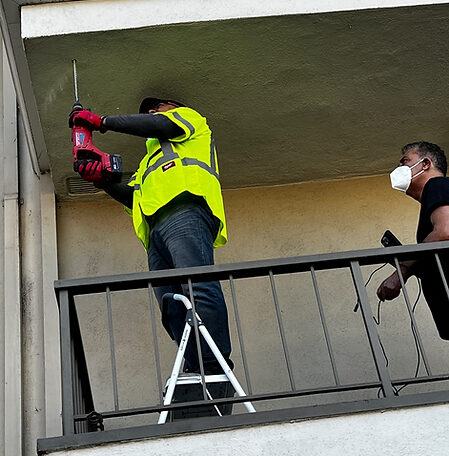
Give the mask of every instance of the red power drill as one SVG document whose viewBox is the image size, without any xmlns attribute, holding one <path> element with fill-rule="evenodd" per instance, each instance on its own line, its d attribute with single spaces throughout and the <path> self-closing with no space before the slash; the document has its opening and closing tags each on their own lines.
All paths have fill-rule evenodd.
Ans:
<svg viewBox="0 0 449 456">
<path fill-rule="evenodd" d="M 92 140 L 92 132 L 88 127 L 81 125 L 76 125 L 72 122 L 73 161 L 74 162 L 81 160 L 100 161 L 102 177 L 106 179 L 110 182 L 121 182 L 122 164 L 121 155 L 112 154 L 106 154 L 93 145 Z M 75 102 L 72 108 L 72 112 L 76 111 L 80 111 L 84 109 L 79 101 L 77 75 L 76 60 L 72 60 L 74 76 Z M 90 181 L 97 181 L 98 177 L 86 175 L 83 179 Z"/>
</svg>

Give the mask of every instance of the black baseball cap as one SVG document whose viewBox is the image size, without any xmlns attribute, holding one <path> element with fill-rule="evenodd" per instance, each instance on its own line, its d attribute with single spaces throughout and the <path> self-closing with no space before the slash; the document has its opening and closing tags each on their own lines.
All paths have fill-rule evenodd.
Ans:
<svg viewBox="0 0 449 456">
<path fill-rule="evenodd" d="M 164 99 L 149 97 L 145 97 L 142 101 L 139 108 L 139 113 L 148 113 L 149 110 L 154 108 L 154 107 L 160 103 L 167 103 L 167 102 L 175 104 L 181 107 L 185 107 L 186 106 L 182 103 L 178 101 L 168 99 Z"/>
</svg>

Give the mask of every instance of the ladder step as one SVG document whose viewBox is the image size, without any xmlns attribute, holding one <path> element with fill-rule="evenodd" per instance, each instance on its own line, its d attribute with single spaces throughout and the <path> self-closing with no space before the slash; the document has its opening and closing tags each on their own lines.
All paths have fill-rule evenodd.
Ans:
<svg viewBox="0 0 449 456">
<path fill-rule="evenodd" d="M 177 380 L 172 403 L 191 402 L 204 400 L 200 374 L 181 374 Z M 234 397 L 234 388 L 225 375 L 206 375 L 205 378 L 207 391 L 213 399 Z M 185 419 L 210 416 L 219 416 L 215 406 L 206 406 L 185 408 L 170 411 L 167 420 L 171 422 Z M 222 416 L 232 414 L 232 404 L 223 404 L 217 406 Z M 169 379 L 166 386 L 168 388 Z"/>
</svg>

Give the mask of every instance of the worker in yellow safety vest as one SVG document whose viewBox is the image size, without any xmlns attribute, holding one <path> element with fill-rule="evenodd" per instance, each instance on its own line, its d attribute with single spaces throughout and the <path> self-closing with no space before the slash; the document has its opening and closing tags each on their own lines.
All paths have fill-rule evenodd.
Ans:
<svg viewBox="0 0 449 456">
<path fill-rule="evenodd" d="M 128 184 L 109 182 L 98 161 L 90 160 L 78 160 L 73 166 L 85 180 L 91 181 L 125 206 L 125 210 L 132 216 L 135 232 L 147 251 L 150 271 L 208 265 L 214 264 L 213 247 L 223 246 L 227 240 L 226 222 L 219 178 L 219 171 L 213 135 L 205 118 L 195 110 L 176 101 L 149 97 L 142 101 L 138 114 L 128 115 L 99 116 L 89 111 L 78 111 L 71 114 L 71 121 L 102 132 L 113 131 L 147 138 L 146 145 L 147 152 Z M 193 294 L 197 311 L 226 360 L 232 366 L 229 356 L 231 351 L 226 304 L 219 281 L 193 283 Z M 185 284 L 181 286 L 157 286 L 154 291 L 162 310 L 162 322 L 168 333 L 179 345 L 185 324 L 186 309 L 180 301 L 168 300 L 162 309 L 162 296 L 166 293 L 180 293 L 189 297 L 189 287 Z M 190 338 L 185 354 L 184 372 L 199 372 L 199 363 L 194 338 Z M 207 344 L 202 340 L 201 349 L 206 374 L 218 374 L 222 370 Z"/>
</svg>

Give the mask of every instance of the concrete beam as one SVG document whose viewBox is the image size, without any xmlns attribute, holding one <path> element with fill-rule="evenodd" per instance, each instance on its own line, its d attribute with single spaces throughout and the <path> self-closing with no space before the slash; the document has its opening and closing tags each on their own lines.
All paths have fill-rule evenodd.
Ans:
<svg viewBox="0 0 449 456">
<path fill-rule="evenodd" d="M 82 33 L 95 31 L 118 30 L 169 24 L 231 19 L 318 13 L 338 11 L 344 11 L 447 3 L 445 0 L 342 0 L 338 2 L 334 0 L 279 0 L 275 2 L 267 0 L 256 2 L 243 2 L 239 0 L 229 0 L 225 2 L 221 0 L 192 0 L 188 2 L 180 0 L 91 0 L 71 2 L 55 2 L 22 7 L 22 38 L 28 38 L 75 33 Z"/>
</svg>

